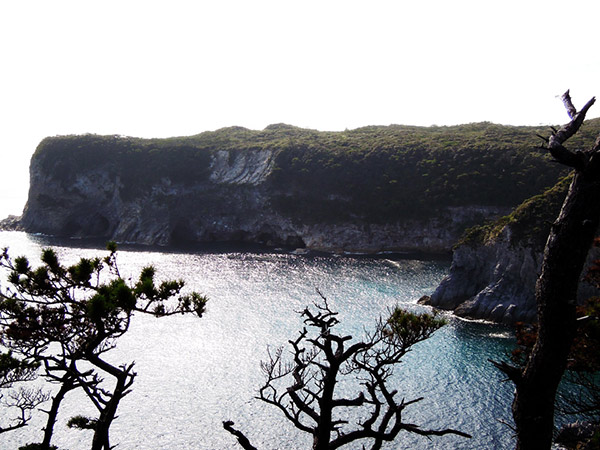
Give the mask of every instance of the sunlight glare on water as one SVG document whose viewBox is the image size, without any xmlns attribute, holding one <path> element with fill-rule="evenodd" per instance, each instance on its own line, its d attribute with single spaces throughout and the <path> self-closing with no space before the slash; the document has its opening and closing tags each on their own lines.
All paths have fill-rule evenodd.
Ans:
<svg viewBox="0 0 600 450">
<path fill-rule="evenodd" d="M 107 358 L 116 363 L 135 362 L 137 377 L 131 393 L 120 403 L 119 417 L 111 429 L 111 441 L 121 449 L 227 449 L 236 447 L 235 439 L 222 428 L 222 420 L 233 420 L 259 449 L 305 449 L 311 446 L 310 440 L 283 419 L 278 411 L 254 399 L 262 379 L 259 364 L 267 356 L 267 346 L 277 347 L 296 337 L 303 324 L 297 312 L 319 300 L 318 289 L 339 313 L 340 329 L 358 338 L 396 304 L 420 311 L 426 309 L 416 304 L 417 299 L 432 292 L 448 268 L 448 261 L 394 260 L 329 256 L 299 256 L 290 254 L 229 251 L 211 252 L 162 252 L 124 246 L 118 255 L 122 276 L 136 278 L 142 267 L 151 264 L 156 266 L 159 277 L 184 279 L 189 288 L 206 294 L 210 299 L 205 317 L 178 316 L 159 319 L 138 315 L 132 322 L 130 331 Z M 428 428 L 454 427 L 475 435 L 471 440 L 451 436 L 429 439 L 403 432 L 386 449 L 509 449 L 513 443 L 510 430 L 502 421 L 509 422 L 512 391 L 487 359 L 502 359 L 512 344 L 511 336 L 505 329 L 487 324 L 471 323 L 453 319 L 430 339 L 417 345 L 396 372 L 400 396 L 410 399 L 425 396 L 424 400 L 408 408 L 405 419 Z M 66 262 L 101 254 L 99 249 L 72 242 L 56 241 L 14 232 L 0 232 L 0 246 L 9 246 L 12 256 L 25 254 L 35 261 L 41 247 L 55 245 L 59 256 Z M 77 392 L 67 398 L 57 426 L 54 444 L 65 450 L 89 449 L 91 434 L 68 429 L 65 424 L 72 414 L 95 414 L 87 400 Z M 26 429 L 0 436 L 1 448 L 13 448 L 40 440 L 44 416 L 40 413 Z"/>
</svg>

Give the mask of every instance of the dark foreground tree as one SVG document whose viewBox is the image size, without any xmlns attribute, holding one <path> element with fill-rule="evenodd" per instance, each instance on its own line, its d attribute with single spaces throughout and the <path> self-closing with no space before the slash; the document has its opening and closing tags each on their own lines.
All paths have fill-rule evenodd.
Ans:
<svg viewBox="0 0 600 450">
<path fill-rule="evenodd" d="M 572 344 L 567 363 L 567 370 L 564 376 L 567 389 L 559 391 L 556 406 L 558 413 L 564 416 L 574 416 L 578 419 L 584 417 L 592 423 L 600 424 L 600 359 L 600 297 L 593 296 L 577 307 L 577 327 L 576 336 Z M 532 350 L 537 337 L 537 325 L 518 323 L 516 331 L 517 346 L 512 353 L 512 359 L 518 366 L 523 367 Z M 600 290 L 600 259 L 594 261 L 588 269 L 584 280 L 593 285 L 596 289 Z M 600 239 L 596 238 L 594 242 L 595 247 L 600 247 Z"/>
<path fill-rule="evenodd" d="M 430 337 L 444 323 L 429 314 L 415 315 L 396 308 L 387 321 L 379 321 L 373 332 L 362 341 L 352 343 L 352 336 L 337 334 L 334 328 L 338 323 L 337 312 L 332 311 L 323 296 L 323 305 L 316 305 L 315 312 L 307 308 L 301 313 L 306 325 L 297 338 L 289 341 L 293 360 L 286 362 L 281 348 L 269 353 L 269 359 L 261 364 L 266 381 L 259 391 L 259 399 L 279 409 L 296 428 L 313 436 L 313 450 L 337 449 L 347 445 L 352 448 L 369 443 L 371 450 L 379 449 L 385 441 L 393 441 L 402 430 L 426 436 L 437 436 L 452 434 L 470 438 L 466 433 L 451 429 L 434 430 L 424 429 L 415 424 L 403 422 L 402 414 L 407 407 L 419 402 L 422 398 L 407 400 L 398 397 L 398 391 L 390 387 L 394 368 L 413 345 Z M 244 434 L 233 427 L 234 422 L 223 422 L 224 428 L 235 436 L 245 450 L 255 449 Z M 354 393 L 341 397 L 339 392 L 342 385 L 354 387 Z"/>
<path fill-rule="evenodd" d="M 14 388 L 15 383 L 20 384 L 36 379 L 38 370 L 39 364 L 25 361 L 14 357 L 11 352 L 4 352 L 0 354 L 0 406 L 17 411 L 17 416 L 12 419 L 9 424 L 4 424 L 0 425 L 0 434 L 26 426 L 32 417 L 32 411 L 49 398 L 47 394 L 40 388 L 21 386 Z"/>
<path fill-rule="evenodd" d="M 570 349 L 576 334 L 576 308 L 577 290 L 583 267 L 600 221 L 600 136 L 591 149 L 572 151 L 562 145 L 579 130 L 589 109 L 596 102 L 593 97 L 579 112 L 574 108 L 568 91 L 561 97 L 571 120 L 568 124 L 553 132 L 546 142 L 545 147 L 558 162 L 574 169 L 574 177 L 558 217 L 552 225 L 545 249 L 541 272 L 536 285 L 536 296 L 538 315 L 538 335 L 525 367 L 521 369 L 505 363 L 497 364 L 515 384 L 516 388 L 512 409 L 516 428 L 517 441 L 516 450 L 547 450 L 551 448 L 554 426 L 555 399 L 558 386 L 565 370 Z"/>
<path fill-rule="evenodd" d="M 207 298 L 195 293 L 182 295 L 183 281 L 165 281 L 157 285 L 155 281 L 155 268 L 144 267 L 137 282 L 130 284 L 121 277 L 116 260 L 116 244 L 109 243 L 109 254 L 106 258 L 83 259 L 71 266 L 63 266 L 52 249 L 44 249 L 41 256 L 42 266 L 32 269 L 26 257 L 11 258 L 6 249 L 0 257 L 0 266 L 8 270 L 8 286 L 0 292 L 0 324 L 3 344 L 23 357 L 25 361 L 41 364 L 46 378 L 60 386 L 53 398 L 45 429 L 44 440 L 38 447 L 43 450 L 51 448 L 50 442 L 60 405 L 66 394 L 73 389 L 83 389 L 98 411 L 98 418 L 86 418 L 79 416 L 69 422 L 70 426 L 94 430 L 92 450 L 110 450 L 109 429 L 116 416 L 119 403 L 128 394 L 136 376 L 132 363 L 120 364 L 107 361 L 105 354 L 116 347 L 117 340 L 127 332 L 134 313 L 150 313 L 157 316 L 187 313 L 203 314 Z M 85 370 L 80 370 L 79 363 L 83 363 Z"/>
</svg>

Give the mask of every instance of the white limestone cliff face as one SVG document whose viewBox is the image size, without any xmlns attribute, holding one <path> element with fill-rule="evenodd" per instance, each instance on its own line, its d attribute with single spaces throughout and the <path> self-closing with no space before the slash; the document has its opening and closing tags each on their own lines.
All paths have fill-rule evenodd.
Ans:
<svg viewBox="0 0 600 450">
<path fill-rule="evenodd" d="M 77 170 L 70 183 L 66 183 L 52 172 L 44 169 L 40 158 L 33 157 L 30 169 L 31 179 L 29 197 L 21 223 L 25 230 L 59 236 L 103 238 L 123 242 L 151 245 L 166 245 L 189 242 L 240 241 L 260 243 L 276 246 L 305 247 L 317 250 L 341 252 L 378 252 L 382 251 L 431 252 L 448 252 L 466 227 L 508 212 L 498 207 L 472 206 L 446 209 L 439 212 L 436 217 L 422 220 L 408 219 L 394 223 L 375 224 L 357 220 L 332 223 L 302 223 L 284 215 L 273 207 L 268 178 L 273 169 L 275 155 L 273 151 L 261 150 L 247 151 L 220 150 L 211 154 L 208 176 L 191 185 L 165 176 L 134 196 L 124 188 L 124 183 L 108 162 L 85 170 Z"/>
<path fill-rule="evenodd" d="M 249 184 L 255 186 L 265 181 L 273 168 L 274 154 L 272 151 L 264 150 L 232 154 L 232 152 L 222 150 L 215 153 L 212 158 L 210 180 L 216 183 L 227 184 Z"/>
</svg>

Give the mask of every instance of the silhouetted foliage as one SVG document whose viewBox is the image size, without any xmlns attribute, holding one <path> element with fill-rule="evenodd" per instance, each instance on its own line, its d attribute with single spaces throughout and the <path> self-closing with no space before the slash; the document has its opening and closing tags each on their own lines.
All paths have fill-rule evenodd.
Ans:
<svg viewBox="0 0 600 450">
<path fill-rule="evenodd" d="M 136 282 L 132 283 L 121 277 L 117 263 L 116 244 L 108 243 L 108 256 L 101 258 L 82 258 L 74 265 L 64 266 L 53 249 L 43 249 L 41 256 L 42 265 L 33 269 L 26 257 L 10 258 L 7 248 L 0 256 L 0 266 L 8 271 L 8 285 L 0 293 L 0 323 L 3 344 L 19 355 L 29 364 L 42 364 L 45 379 L 60 386 L 52 400 L 45 429 L 44 441 L 38 445 L 44 450 L 49 449 L 55 421 L 64 396 L 73 389 L 82 389 L 98 411 L 98 418 L 73 419 L 71 425 L 95 430 L 91 450 L 110 450 L 109 429 L 116 416 L 119 403 L 129 392 L 136 376 L 132 363 L 120 364 L 108 361 L 104 355 L 116 347 L 119 338 L 127 332 L 134 313 L 149 313 L 158 317 L 182 313 L 193 313 L 202 317 L 207 299 L 196 293 L 183 294 L 184 281 L 164 281 L 157 285 L 154 267 L 145 267 Z"/>
<path fill-rule="evenodd" d="M 269 353 L 269 359 L 261 364 L 266 379 L 257 396 L 260 400 L 279 409 L 288 421 L 298 429 L 312 435 L 314 450 L 330 449 L 369 444 L 370 449 L 380 449 L 384 441 L 393 441 L 402 430 L 426 436 L 438 436 L 448 434 L 470 437 L 467 433 L 451 429 L 434 430 L 424 429 L 415 424 L 403 422 L 402 414 L 406 408 L 419 402 L 422 398 L 407 400 L 399 395 L 398 390 L 392 389 L 394 368 L 415 344 L 430 337 L 444 322 L 428 314 L 414 315 L 396 307 L 387 320 L 380 320 L 363 341 L 352 342 L 352 336 L 337 333 L 335 328 L 338 323 L 337 315 L 322 296 L 323 303 L 313 309 L 307 308 L 301 314 L 306 326 L 295 340 L 290 340 L 292 360 L 287 362 L 282 347 Z M 238 439 L 238 443 L 247 450 L 256 449 L 242 432 L 234 428 L 234 421 L 225 421 L 222 426 Z M 340 396 L 341 384 L 353 386 L 354 392 Z"/>
<path fill-rule="evenodd" d="M 0 425 L 0 434 L 26 426 L 32 417 L 32 411 L 50 397 L 39 388 L 23 386 L 23 382 L 36 380 L 39 364 L 35 362 L 30 362 L 14 357 L 11 351 L 0 353 L 0 405 L 13 411 L 17 411 L 17 415 L 7 424 Z M 13 386 L 17 383 L 19 387 Z"/>
</svg>

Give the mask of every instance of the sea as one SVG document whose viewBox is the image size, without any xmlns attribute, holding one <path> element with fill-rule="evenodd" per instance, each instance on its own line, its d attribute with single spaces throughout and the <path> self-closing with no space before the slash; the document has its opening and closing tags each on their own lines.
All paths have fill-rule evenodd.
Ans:
<svg viewBox="0 0 600 450">
<path fill-rule="evenodd" d="M 305 254 L 248 246 L 223 245 L 176 249 L 123 245 L 117 255 L 122 277 L 135 279 L 144 266 L 155 265 L 159 279 L 183 279 L 187 288 L 209 296 L 206 314 L 201 318 L 186 315 L 160 318 L 136 314 L 127 333 L 106 356 L 113 364 L 135 363 L 136 378 L 131 393 L 122 400 L 111 430 L 111 444 L 120 450 L 166 449 L 182 450 L 239 448 L 234 437 L 223 429 L 221 422 L 231 420 L 258 449 L 311 449 L 311 437 L 297 430 L 277 409 L 255 398 L 264 379 L 260 364 L 275 349 L 283 345 L 285 357 L 290 357 L 288 340 L 296 338 L 303 325 L 299 312 L 326 297 L 331 308 L 339 312 L 339 331 L 358 341 L 397 305 L 414 312 L 432 312 L 416 302 L 422 295 L 430 295 L 449 270 L 450 259 L 393 254 L 370 256 L 353 255 Z M 427 340 L 415 345 L 396 368 L 391 382 L 400 400 L 424 399 L 406 408 L 403 420 L 426 429 L 454 428 L 473 435 L 471 439 L 450 435 L 429 438 L 403 431 L 385 449 L 511 449 L 514 445 L 510 408 L 514 389 L 489 361 L 506 359 L 515 342 L 511 329 L 489 323 L 468 321 L 444 313 L 448 323 Z M 8 247 L 11 256 L 27 255 L 34 266 L 39 264 L 40 249 L 52 246 L 66 265 L 82 257 L 106 256 L 102 242 L 65 240 L 17 232 L 0 232 L 0 247 Z M 66 422 L 72 415 L 94 415 L 94 408 L 80 392 L 68 394 L 59 416 L 53 443 L 63 450 L 89 450 L 92 432 L 67 428 Z M 27 427 L 0 435 L 0 449 L 10 449 L 41 440 L 45 414 L 37 411 Z M 0 426 L 12 417 L 6 408 L 1 408 Z M 361 419 L 352 415 L 350 424 Z M 3 287 L 7 275 L 0 274 Z M 57 387 L 43 385 L 51 392 Z M 361 443 L 347 448 L 361 448 Z"/>
</svg>

